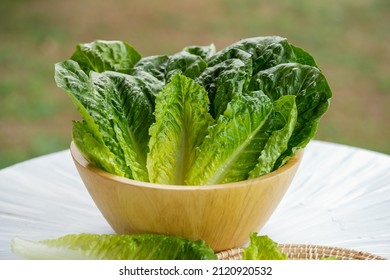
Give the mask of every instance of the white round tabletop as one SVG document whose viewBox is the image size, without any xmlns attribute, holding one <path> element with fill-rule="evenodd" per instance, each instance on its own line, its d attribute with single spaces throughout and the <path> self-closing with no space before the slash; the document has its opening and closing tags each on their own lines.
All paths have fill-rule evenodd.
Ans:
<svg viewBox="0 0 390 280">
<path fill-rule="evenodd" d="M 291 186 L 276 210 L 260 233 L 268 236 L 278 243 L 324 245 L 353 249 L 371 253 L 385 258 L 390 259 L 390 156 L 358 148 L 326 142 L 312 140 L 306 148 L 303 160 Z M 10 241 L 16 237 L 32 240 L 55 238 L 72 233 L 113 233 L 113 231 L 96 207 L 79 176 L 71 158 L 69 150 L 65 150 L 26 161 L 0 170 L 0 259 L 19 259 L 10 251 Z"/>
</svg>

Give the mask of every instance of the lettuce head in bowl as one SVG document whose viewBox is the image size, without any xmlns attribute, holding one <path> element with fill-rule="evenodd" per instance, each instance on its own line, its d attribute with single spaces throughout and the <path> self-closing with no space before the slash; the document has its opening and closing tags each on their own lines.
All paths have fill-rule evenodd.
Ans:
<svg viewBox="0 0 390 280">
<path fill-rule="evenodd" d="M 122 233 L 165 233 L 206 240 L 215 250 L 227 249 L 247 242 L 248 232 L 258 230 L 270 216 L 290 184 L 302 155 L 301 151 L 315 135 L 320 118 L 327 111 L 332 94 L 326 79 L 311 55 L 279 36 L 250 38 L 239 41 L 219 51 L 213 46 L 190 46 L 173 55 L 143 56 L 129 44 L 119 41 L 97 41 L 78 45 L 70 59 L 56 64 L 55 77 L 57 85 L 67 93 L 80 113 L 82 120 L 73 122 L 73 140 L 71 151 L 80 175 L 99 208 L 115 231 Z"/>
</svg>

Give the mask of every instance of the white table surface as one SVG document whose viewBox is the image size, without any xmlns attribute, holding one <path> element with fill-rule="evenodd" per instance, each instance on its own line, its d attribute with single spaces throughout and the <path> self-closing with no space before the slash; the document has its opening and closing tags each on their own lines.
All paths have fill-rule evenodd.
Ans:
<svg viewBox="0 0 390 280">
<path fill-rule="evenodd" d="M 306 147 L 303 161 L 294 180 L 282 201 L 260 234 L 266 234 L 279 243 L 311 244 L 333 246 L 358 250 L 375 254 L 390 259 L 390 156 L 358 148 L 314 140 Z M 33 240 L 54 238 L 71 233 L 114 233 L 104 219 L 90 197 L 77 172 L 68 149 L 26 161 L 0 170 L 0 259 L 18 259 L 10 250 L 10 240 L 16 237 Z"/>
</svg>

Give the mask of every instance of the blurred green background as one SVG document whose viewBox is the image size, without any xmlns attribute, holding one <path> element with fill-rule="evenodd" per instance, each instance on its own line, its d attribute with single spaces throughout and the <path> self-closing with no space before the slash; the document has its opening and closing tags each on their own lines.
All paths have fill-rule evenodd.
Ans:
<svg viewBox="0 0 390 280">
<path fill-rule="evenodd" d="M 71 138 L 71 120 L 80 118 L 68 96 L 56 87 L 54 80 L 54 64 L 71 56 L 77 43 L 84 43 L 99 39 L 127 41 L 144 55 L 163 54 L 173 54 L 188 45 L 204 45 L 213 43 L 220 49 L 245 37 L 276 35 L 285 37 L 293 44 L 303 48 L 313 55 L 328 80 L 334 95 L 330 109 L 321 121 L 316 139 L 346 144 L 390 154 L 390 131 L 388 122 L 390 111 L 390 0 L 329 0 L 325 1 L 291 0 L 270 1 L 260 0 L 221 0 L 211 1 L 167 0 L 163 1 L 139 0 L 130 1 L 76 0 L 60 1 L 38 0 L 0 0 L 0 168 L 37 156 L 68 148 Z"/>
</svg>

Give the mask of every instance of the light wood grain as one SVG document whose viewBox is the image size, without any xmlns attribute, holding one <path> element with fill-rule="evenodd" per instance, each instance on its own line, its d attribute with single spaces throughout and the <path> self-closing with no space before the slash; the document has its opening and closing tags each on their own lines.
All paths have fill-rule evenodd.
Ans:
<svg viewBox="0 0 390 280">
<path fill-rule="evenodd" d="M 301 151 L 285 165 L 276 171 L 259 178 L 234 183 L 206 186 L 175 186 L 154 184 L 136 181 L 113 175 L 96 168 L 87 162 L 78 150 L 73 142 L 70 149 L 77 169 L 84 183 L 97 206 L 108 222 L 117 233 L 133 234 L 138 233 L 156 233 L 173 235 L 204 240 L 216 251 L 220 251 L 242 246 L 247 243 L 250 231 L 259 231 L 267 221 L 283 197 L 295 175 L 303 154 Z"/>
</svg>

